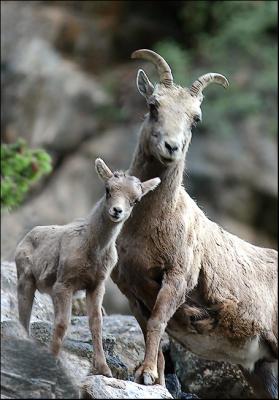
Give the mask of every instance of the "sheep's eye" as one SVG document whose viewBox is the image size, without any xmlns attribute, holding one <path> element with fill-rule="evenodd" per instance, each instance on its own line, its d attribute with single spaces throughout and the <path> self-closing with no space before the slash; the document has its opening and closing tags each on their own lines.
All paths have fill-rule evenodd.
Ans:
<svg viewBox="0 0 279 400">
<path fill-rule="evenodd" d="M 193 118 L 192 127 L 195 127 L 201 120 L 199 115 L 195 115 Z"/>
<path fill-rule="evenodd" d="M 153 103 L 151 103 L 149 104 L 150 118 L 153 120 L 157 121 L 158 117 L 158 111 L 157 106 Z"/>
<path fill-rule="evenodd" d="M 111 196 L 110 192 L 108 188 L 106 188 L 106 197 L 107 199 L 111 197 Z"/>
</svg>

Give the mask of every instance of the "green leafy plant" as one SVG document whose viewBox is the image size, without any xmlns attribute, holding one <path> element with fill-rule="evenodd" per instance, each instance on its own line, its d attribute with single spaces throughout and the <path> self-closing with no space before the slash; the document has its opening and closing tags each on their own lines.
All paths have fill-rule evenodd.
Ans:
<svg viewBox="0 0 279 400">
<path fill-rule="evenodd" d="M 40 179 L 44 175 L 49 173 L 52 169 L 50 156 L 42 149 L 31 149 L 23 139 L 18 139 L 14 144 L 1 144 L 1 208 L 12 208 L 19 205 L 24 199 L 32 184 Z"/>
</svg>

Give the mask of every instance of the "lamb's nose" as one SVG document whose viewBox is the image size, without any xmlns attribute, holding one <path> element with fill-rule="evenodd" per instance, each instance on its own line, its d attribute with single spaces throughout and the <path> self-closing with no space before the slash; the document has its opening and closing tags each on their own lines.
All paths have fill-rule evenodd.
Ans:
<svg viewBox="0 0 279 400">
<path fill-rule="evenodd" d="M 121 208 L 116 206 L 117 207 L 113 207 L 113 210 L 115 214 L 121 214 L 123 211 Z"/>
<path fill-rule="evenodd" d="M 171 146 L 169 143 L 165 142 L 165 146 L 170 154 L 172 154 L 176 151 L 178 150 L 178 146 L 174 145 Z"/>
</svg>

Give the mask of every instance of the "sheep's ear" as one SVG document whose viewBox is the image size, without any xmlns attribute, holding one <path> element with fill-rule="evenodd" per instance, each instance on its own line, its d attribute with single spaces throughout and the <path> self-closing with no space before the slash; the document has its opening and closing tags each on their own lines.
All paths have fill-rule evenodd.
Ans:
<svg viewBox="0 0 279 400">
<path fill-rule="evenodd" d="M 143 95 L 146 98 L 150 97 L 153 94 L 154 88 L 153 84 L 150 82 L 147 76 L 144 71 L 140 69 L 137 74 L 137 79 L 136 81 L 138 90 L 142 96 Z"/>
<path fill-rule="evenodd" d="M 102 159 L 98 158 L 95 161 L 95 168 L 98 175 L 101 179 L 102 180 L 105 182 L 114 175 Z"/>
<path fill-rule="evenodd" d="M 147 194 L 149 191 L 153 190 L 159 185 L 161 181 L 160 178 L 155 178 L 151 179 L 142 183 L 141 185 L 142 185 L 143 196 Z"/>
</svg>

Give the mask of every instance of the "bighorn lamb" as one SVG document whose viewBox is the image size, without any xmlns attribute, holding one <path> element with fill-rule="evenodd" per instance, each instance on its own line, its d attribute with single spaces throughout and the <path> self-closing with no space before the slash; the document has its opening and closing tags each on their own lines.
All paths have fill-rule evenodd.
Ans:
<svg viewBox="0 0 279 400">
<path fill-rule="evenodd" d="M 130 176 L 118 171 L 112 173 L 101 159 L 97 159 L 95 163 L 96 170 L 100 178 L 104 181 L 106 189 L 106 195 L 99 200 L 88 216 L 63 226 L 38 226 L 31 230 L 17 246 L 15 258 L 18 278 L 18 296 L 19 318 L 26 331 L 29 332 L 29 325 L 34 294 L 37 288 L 40 292 L 49 294 L 53 301 L 55 316 L 53 338 L 51 348 L 54 355 L 58 355 L 69 321 L 71 314 L 72 295 L 76 291 L 85 289 L 89 324 L 94 345 L 93 366 L 93 373 L 111 376 L 111 372 L 106 362 L 102 345 L 102 316 L 101 309 L 105 286 L 105 281 L 117 261 L 117 254 L 115 241 L 124 223 L 130 215 L 134 205 L 146 194 L 160 183 L 160 178 L 155 178 L 142 183 L 136 177 Z"/>
<path fill-rule="evenodd" d="M 248 377 L 256 382 L 267 396 L 275 396 L 276 380 L 272 364 L 277 358 L 277 254 L 275 250 L 257 247 L 227 232 L 215 223 L 209 220 L 187 193 L 182 185 L 184 161 L 191 138 L 191 129 L 201 118 L 202 91 L 211 83 L 217 83 L 226 88 L 229 83 L 224 76 L 214 73 L 205 74 L 193 83 L 190 89 L 174 84 L 171 69 L 162 57 L 150 50 L 137 50 L 131 57 L 149 60 L 156 66 L 161 81 L 154 87 L 142 69 L 137 73 L 137 88 L 146 99 L 149 109 L 142 126 L 139 140 L 128 172 L 142 179 L 149 179 L 158 175 L 161 179 L 161 186 L 135 207 L 132 216 L 126 224 L 117 240 L 119 260 L 112 273 L 112 278 L 129 300 L 131 308 L 141 327 L 145 338 L 146 348 L 144 361 L 136 373 L 136 380 L 148 384 L 156 382 L 164 384 L 164 358 L 159 344 L 165 328 L 170 335 L 195 354 L 206 359 L 225 361 L 240 365 L 247 373 Z"/>
</svg>

